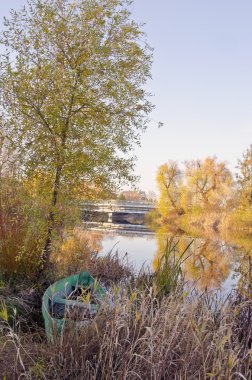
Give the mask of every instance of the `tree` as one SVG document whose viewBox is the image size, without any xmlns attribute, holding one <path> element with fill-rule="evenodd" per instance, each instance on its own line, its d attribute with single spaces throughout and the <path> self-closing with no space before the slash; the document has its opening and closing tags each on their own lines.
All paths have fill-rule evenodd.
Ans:
<svg viewBox="0 0 252 380">
<path fill-rule="evenodd" d="M 3 181 L 5 177 L 8 177 L 13 176 L 11 177 L 17 176 L 16 159 L 15 152 L 11 143 L 8 139 L 6 135 L 6 131 L 4 130 L 3 125 L 1 118 L 0 119 L 0 192 L 1 190 L 1 186 Z"/>
<path fill-rule="evenodd" d="M 237 168 L 239 169 L 239 173 L 237 175 L 237 180 L 239 188 L 239 202 L 242 207 L 245 207 L 252 206 L 252 145 L 250 145 L 250 146 L 243 155 L 243 159 L 238 161 L 238 165 Z"/>
<path fill-rule="evenodd" d="M 224 162 L 217 162 L 216 158 L 207 157 L 205 160 L 194 160 L 185 162 L 186 169 L 185 173 L 186 177 L 186 186 L 187 190 L 191 195 L 191 206 L 196 205 L 205 208 L 217 207 L 225 206 L 226 199 L 232 184 L 232 177 Z"/>
<path fill-rule="evenodd" d="M 5 54 L 0 56 L 0 89 L 1 93 L 0 108 L 2 119 L 8 131 L 9 136 L 19 153 L 19 161 L 25 176 L 43 175 L 47 180 L 51 196 L 48 220 L 48 231 L 43 254 L 43 261 L 48 264 L 58 201 L 65 194 L 69 194 L 75 190 L 79 192 L 84 188 L 110 190 L 123 181 L 129 181 L 133 179 L 132 171 L 133 167 L 132 146 L 140 142 L 140 134 L 147 126 L 147 114 L 153 109 L 143 85 L 150 76 L 152 53 L 138 25 L 130 19 L 129 0 L 28 0 L 28 7 L 18 12 L 12 11 L 9 19 L 5 19 L 5 30 L 1 35 L 0 42 L 5 48 Z"/>
<path fill-rule="evenodd" d="M 159 201 L 159 209 L 162 215 L 167 216 L 170 211 L 174 211 L 177 215 L 181 215 L 184 211 L 180 208 L 180 194 L 181 176 L 181 172 L 178 166 L 177 162 L 170 160 L 168 163 L 161 165 L 158 170 L 157 175 L 157 182 L 160 194 Z"/>
</svg>

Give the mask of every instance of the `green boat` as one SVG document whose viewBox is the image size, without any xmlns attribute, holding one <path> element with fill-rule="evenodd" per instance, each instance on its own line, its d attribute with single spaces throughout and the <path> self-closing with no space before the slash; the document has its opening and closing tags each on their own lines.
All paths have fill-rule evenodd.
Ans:
<svg viewBox="0 0 252 380">
<path fill-rule="evenodd" d="M 106 296 L 106 290 L 87 272 L 82 272 L 59 280 L 47 288 L 43 296 L 42 303 L 42 313 L 44 318 L 46 335 L 51 341 L 56 334 L 60 334 L 66 326 L 71 326 L 75 329 L 77 329 L 85 324 L 96 315 L 98 309 L 105 300 Z"/>
</svg>

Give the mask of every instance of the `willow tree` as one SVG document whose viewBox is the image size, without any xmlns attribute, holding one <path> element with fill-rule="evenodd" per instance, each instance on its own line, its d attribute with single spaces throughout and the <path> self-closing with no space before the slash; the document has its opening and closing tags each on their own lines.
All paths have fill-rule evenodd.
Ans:
<svg viewBox="0 0 252 380">
<path fill-rule="evenodd" d="M 232 175 L 226 166 L 226 162 L 218 162 L 216 157 L 208 157 L 203 160 L 194 160 L 185 162 L 186 170 L 185 169 L 186 183 L 186 190 L 191 197 L 190 206 L 199 206 L 205 209 L 214 208 L 218 210 L 222 207 L 226 207 L 231 194 L 232 184 Z"/>
<path fill-rule="evenodd" d="M 180 205 L 181 190 L 181 184 L 182 174 L 178 166 L 177 162 L 171 160 L 166 163 L 162 165 L 158 168 L 157 177 L 156 177 L 159 190 L 160 194 L 158 208 L 159 206 L 159 210 L 164 217 L 168 216 L 171 211 L 174 211 L 176 215 L 182 215 L 184 212 Z"/>
<path fill-rule="evenodd" d="M 237 170 L 238 168 L 239 172 L 237 175 L 237 179 L 239 190 L 239 203 L 241 207 L 246 208 L 250 206 L 252 206 L 252 143 L 250 146 L 243 155 L 243 159 L 238 161 L 238 163 Z"/>
<path fill-rule="evenodd" d="M 9 134 L 19 153 L 19 160 L 26 176 L 41 174 L 47 178 L 51 195 L 50 210 L 48 217 L 48 231 L 44 249 L 43 260 L 48 263 L 55 218 L 56 206 L 61 195 L 65 192 L 69 193 L 80 186 L 112 189 L 121 182 L 133 179 L 132 172 L 134 161 L 132 150 L 133 144 L 139 144 L 140 134 L 146 127 L 148 113 L 153 109 L 143 85 L 150 76 L 152 53 L 138 24 L 131 19 L 128 0 L 28 0 L 27 7 L 17 12 L 12 10 L 9 19 L 5 19 L 5 28 L 1 36 L 0 42 L 6 49 L 0 60 L 0 88 L 1 94 L 0 109 Z"/>
</svg>

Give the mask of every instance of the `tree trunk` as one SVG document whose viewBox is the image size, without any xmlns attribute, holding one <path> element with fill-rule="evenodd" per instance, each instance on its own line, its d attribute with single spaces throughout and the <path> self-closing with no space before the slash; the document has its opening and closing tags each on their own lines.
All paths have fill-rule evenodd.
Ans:
<svg viewBox="0 0 252 380">
<path fill-rule="evenodd" d="M 50 260 L 50 256 L 52 249 L 52 235 L 55 223 L 55 210 L 58 198 L 59 191 L 62 171 L 64 164 L 64 153 L 67 136 L 67 132 L 69 125 L 71 114 L 74 96 L 74 94 L 71 95 L 69 110 L 67 118 L 66 123 L 62 131 L 60 152 L 58 152 L 58 162 L 53 189 L 51 204 L 51 208 L 48 217 L 48 227 L 42 259 L 42 270 L 41 272 L 45 269 L 49 268 Z"/>
<path fill-rule="evenodd" d="M 168 189 L 167 190 L 167 194 L 172 206 L 176 212 L 178 216 L 179 215 L 183 215 L 184 214 L 184 210 L 182 208 L 178 208 L 175 201 L 173 199 Z"/>
<path fill-rule="evenodd" d="M 59 190 L 60 182 L 61 178 L 62 166 L 58 166 L 56 172 L 56 174 L 53 189 L 51 204 L 50 211 L 47 219 L 48 221 L 48 225 L 47 234 L 44 247 L 42 259 L 42 270 L 43 270 L 49 267 L 50 256 L 51 252 L 52 235 L 54 227 L 55 219 L 55 208 L 57 203 Z"/>
</svg>

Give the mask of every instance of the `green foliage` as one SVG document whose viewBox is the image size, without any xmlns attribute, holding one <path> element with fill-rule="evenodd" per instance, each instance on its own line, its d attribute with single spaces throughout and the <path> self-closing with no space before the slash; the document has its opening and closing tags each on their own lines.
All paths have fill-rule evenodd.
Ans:
<svg viewBox="0 0 252 380">
<path fill-rule="evenodd" d="M 5 29 L 0 39 L 7 52 L 0 57 L 0 80 L 2 119 L 6 132 L 19 151 L 18 157 L 27 175 L 42 174 L 56 191 L 65 194 L 82 193 L 88 194 L 99 191 L 112 190 L 119 181 L 132 179 L 133 160 L 130 158 L 133 144 L 139 143 L 139 132 L 146 128 L 146 115 L 152 108 L 143 86 L 150 74 L 151 52 L 137 24 L 130 19 L 127 0 L 53 1 L 30 0 L 28 7 L 18 12 L 12 12 L 10 18 L 5 20 Z"/>
<path fill-rule="evenodd" d="M 188 259 L 188 257 L 185 257 L 190 247 L 193 242 L 193 239 L 182 252 L 181 251 L 177 258 L 177 248 L 179 241 L 175 242 L 171 237 L 171 239 L 167 238 L 166 240 L 165 251 L 161 257 L 158 261 L 156 270 L 154 274 L 154 281 L 155 289 L 157 296 L 161 298 L 167 295 L 174 293 L 179 293 L 179 287 L 181 287 L 183 283 L 183 278 L 182 265 L 184 261 Z"/>
<path fill-rule="evenodd" d="M 112 192 L 120 183 L 132 181 L 134 161 L 132 154 L 133 145 L 140 143 L 140 134 L 147 126 L 147 115 L 153 108 L 143 87 L 149 77 L 152 60 L 152 53 L 137 23 L 130 19 L 129 0 L 80 0 L 76 1 L 54 0 L 30 0 L 27 7 L 18 12 L 12 11 L 9 19 L 5 19 L 5 28 L 0 37 L 0 44 L 4 47 L 5 53 L 0 55 L 0 111 L 1 128 L 15 149 L 17 162 L 27 178 L 43 178 L 44 184 L 42 190 L 49 195 L 50 203 L 47 220 L 47 233 L 44 244 L 42 266 L 48 266 L 51 253 L 53 235 L 58 217 L 57 208 L 59 201 L 63 203 L 68 198 L 103 196 Z"/>
</svg>

